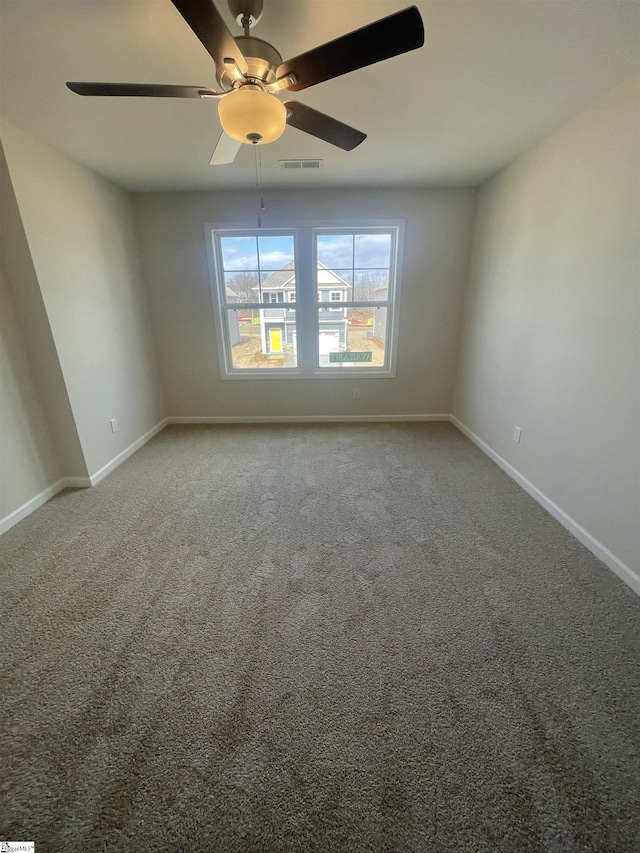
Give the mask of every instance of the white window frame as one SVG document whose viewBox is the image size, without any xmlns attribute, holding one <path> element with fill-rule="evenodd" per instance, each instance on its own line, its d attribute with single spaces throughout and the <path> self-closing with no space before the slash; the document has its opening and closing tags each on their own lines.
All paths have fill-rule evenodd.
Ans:
<svg viewBox="0 0 640 853">
<path fill-rule="evenodd" d="M 221 375 L 222 379 L 245 380 L 395 378 L 396 372 L 404 228 L 404 220 L 328 220 L 330 221 L 280 222 L 271 227 L 257 229 L 253 223 L 208 223 L 204 225 Z M 233 366 L 226 310 L 248 309 L 257 311 L 267 303 L 227 303 L 221 252 L 217 237 L 293 236 L 295 261 L 296 291 L 290 294 L 290 309 L 296 312 L 296 367 L 276 368 L 237 368 Z M 339 307 L 330 308 L 329 303 L 318 302 L 316 240 L 318 234 L 369 234 L 375 231 L 392 234 L 387 299 L 374 302 L 351 302 L 342 300 Z M 341 311 L 351 308 L 387 308 L 387 328 L 385 344 L 385 365 L 366 368 L 356 362 L 319 367 L 319 310 Z"/>
</svg>

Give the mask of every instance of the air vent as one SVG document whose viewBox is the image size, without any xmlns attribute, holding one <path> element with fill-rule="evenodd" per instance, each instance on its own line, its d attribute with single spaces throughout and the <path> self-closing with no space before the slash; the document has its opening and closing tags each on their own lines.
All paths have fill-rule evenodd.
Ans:
<svg viewBox="0 0 640 853">
<path fill-rule="evenodd" d="M 289 170 L 312 169 L 316 170 L 322 168 L 322 160 L 301 159 L 299 160 L 281 160 L 280 163 L 282 169 Z"/>
</svg>

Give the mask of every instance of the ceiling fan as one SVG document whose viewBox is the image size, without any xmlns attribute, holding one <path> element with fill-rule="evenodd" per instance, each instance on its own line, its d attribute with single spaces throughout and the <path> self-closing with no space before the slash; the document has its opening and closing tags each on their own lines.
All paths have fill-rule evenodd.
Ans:
<svg viewBox="0 0 640 853">
<path fill-rule="evenodd" d="M 297 101 L 281 101 L 277 95 L 284 90 L 295 92 L 325 81 L 420 47 L 424 44 L 424 27 L 419 11 L 413 6 L 372 23 L 284 62 L 278 51 L 268 42 L 250 35 L 250 30 L 262 16 L 263 0 L 227 0 L 230 9 L 245 34 L 234 38 L 212 0 L 170 0 L 216 63 L 217 88 L 170 85 L 66 82 L 67 88 L 80 95 L 219 99 L 218 112 L 223 131 L 211 159 L 212 166 L 233 162 L 240 145 L 274 142 L 289 125 L 347 151 L 352 150 L 366 138 L 366 134 Z"/>
</svg>

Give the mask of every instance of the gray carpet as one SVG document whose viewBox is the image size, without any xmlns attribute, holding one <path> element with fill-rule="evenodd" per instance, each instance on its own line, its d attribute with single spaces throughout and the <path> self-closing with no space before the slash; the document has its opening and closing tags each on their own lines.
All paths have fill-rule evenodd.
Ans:
<svg viewBox="0 0 640 853">
<path fill-rule="evenodd" d="M 168 428 L 93 490 L 64 492 L 0 539 L 3 669 L 0 839 L 35 840 L 37 853 L 143 851 L 359 851 L 635 853 L 640 849 L 640 600 L 448 423 Z"/>
</svg>

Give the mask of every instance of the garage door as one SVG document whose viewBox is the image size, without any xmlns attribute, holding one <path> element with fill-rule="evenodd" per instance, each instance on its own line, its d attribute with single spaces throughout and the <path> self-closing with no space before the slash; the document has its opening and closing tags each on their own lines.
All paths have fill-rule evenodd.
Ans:
<svg viewBox="0 0 640 853">
<path fill-rule="evenodd" d="M 320 355 L 325 355 L 339 350 L 339 332 L 321 332 L 319 334 L 319 351 Z"/>
</svg>

